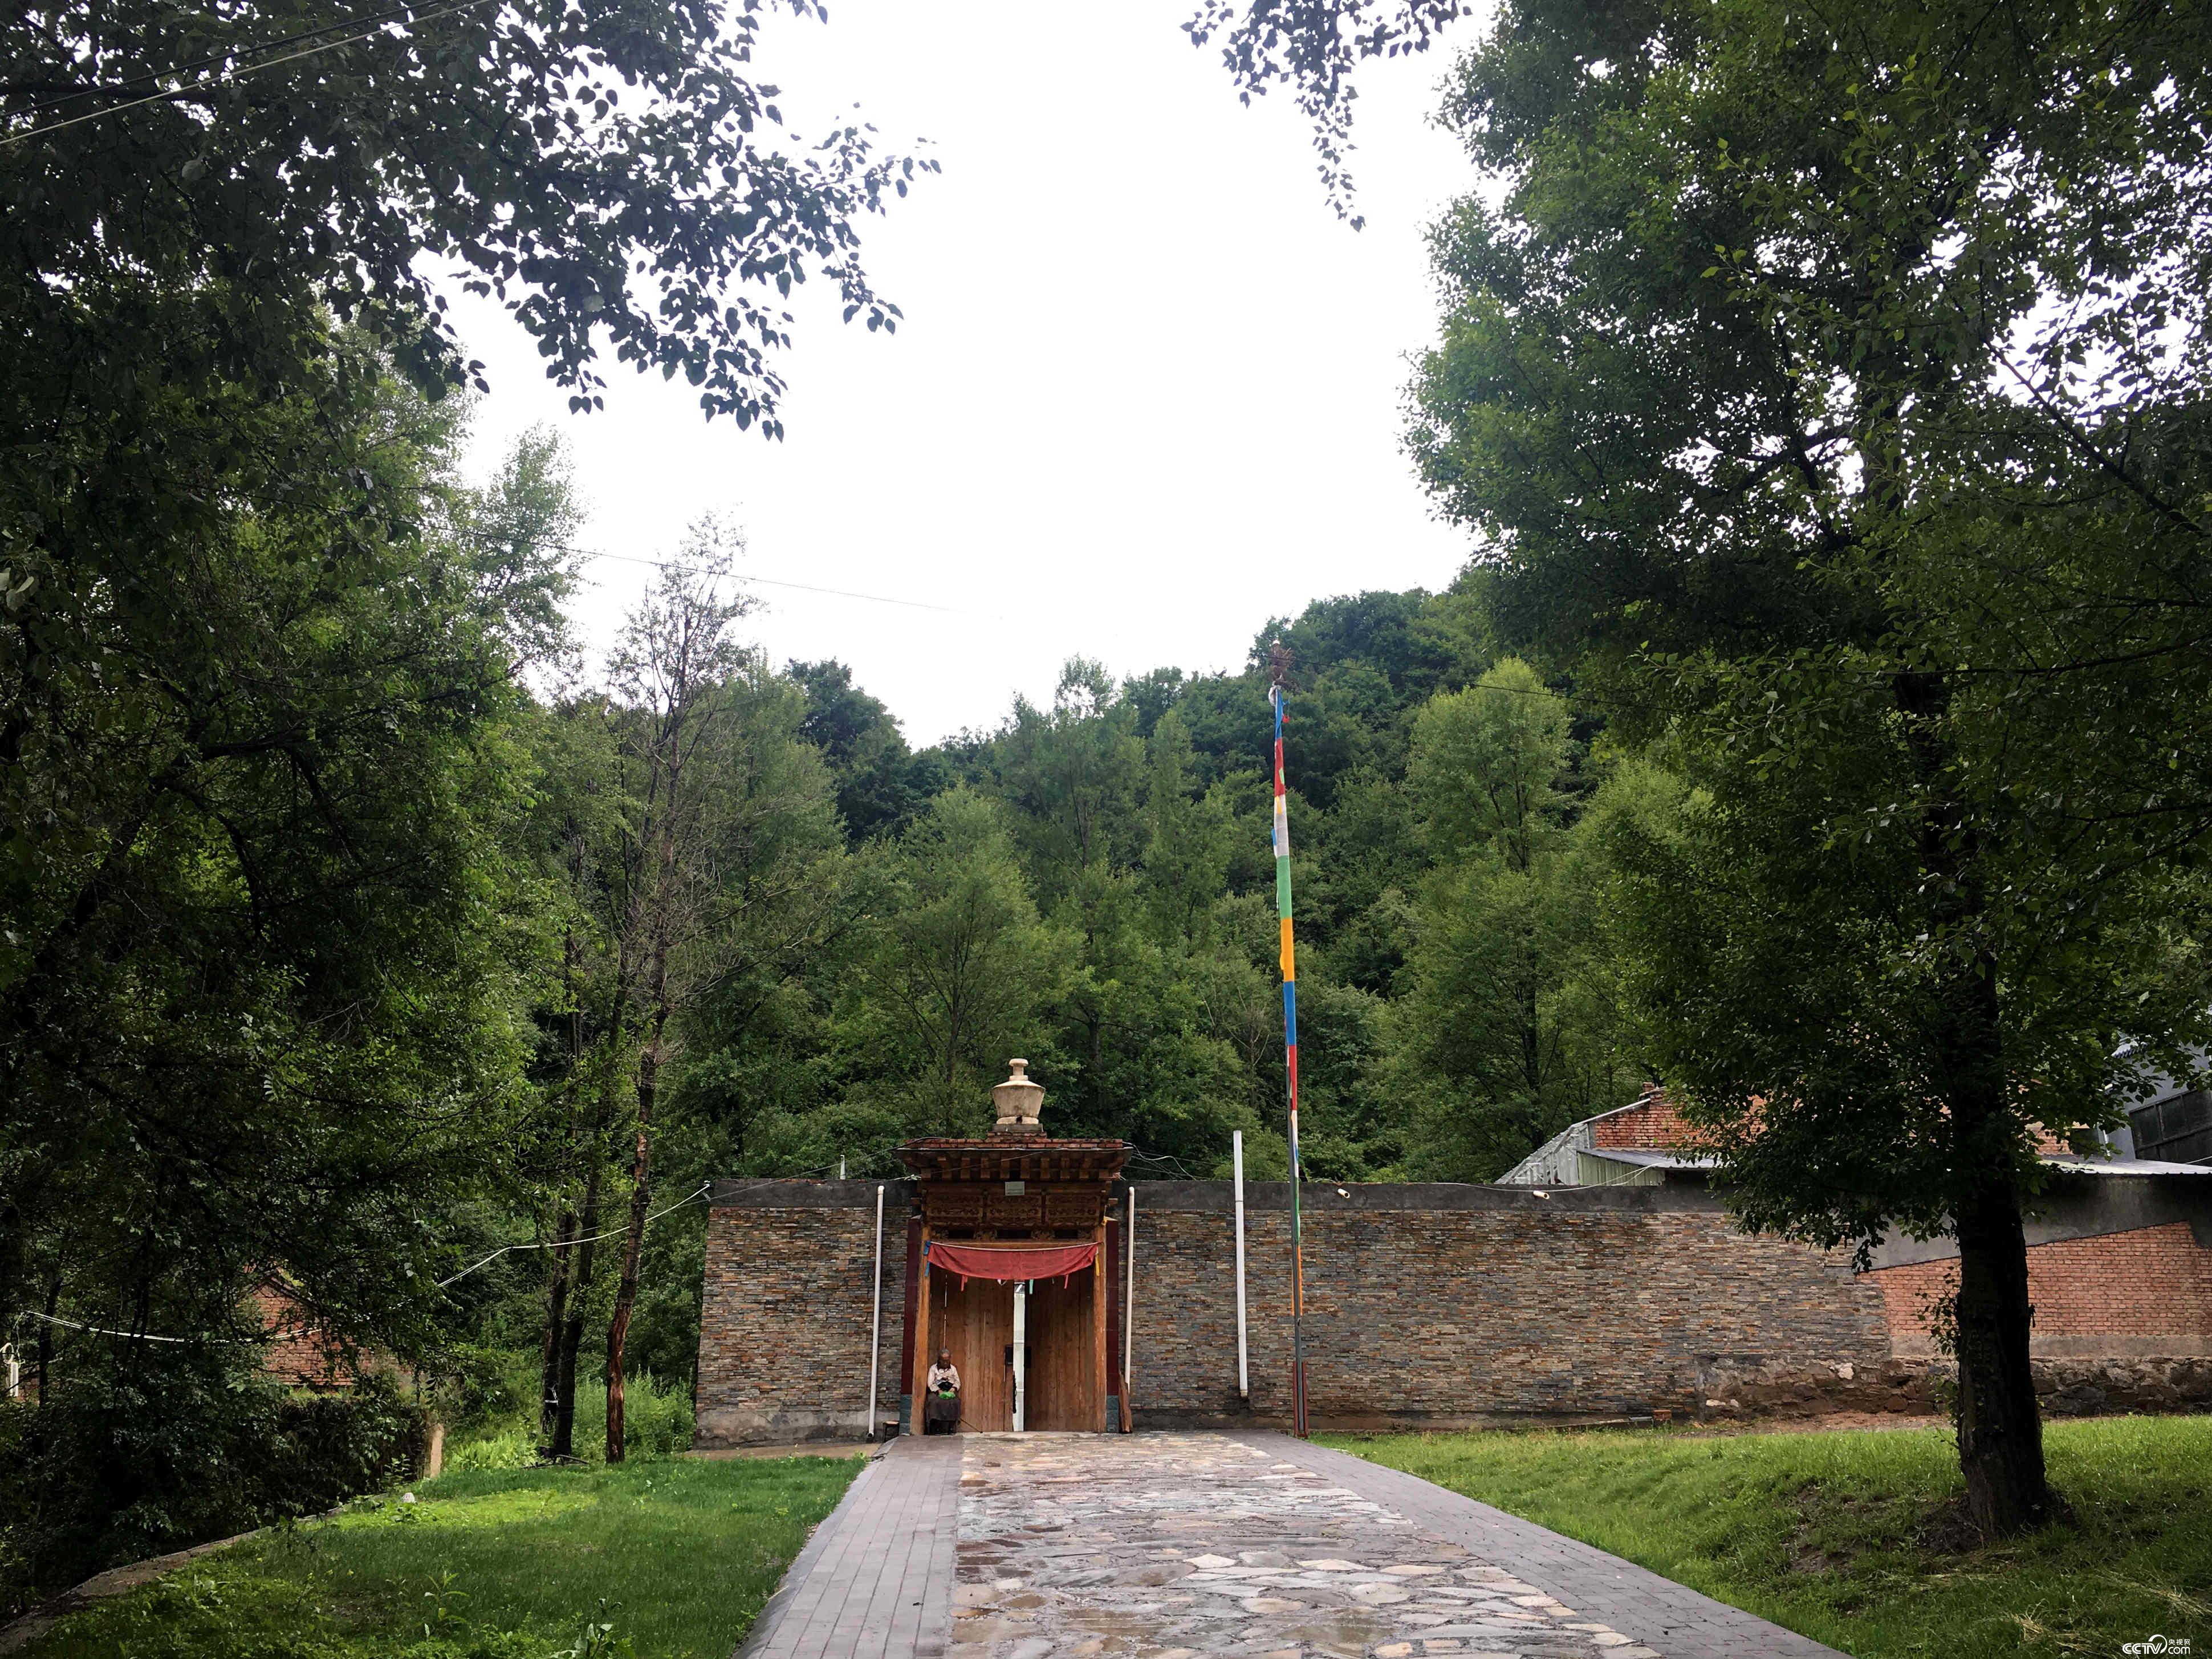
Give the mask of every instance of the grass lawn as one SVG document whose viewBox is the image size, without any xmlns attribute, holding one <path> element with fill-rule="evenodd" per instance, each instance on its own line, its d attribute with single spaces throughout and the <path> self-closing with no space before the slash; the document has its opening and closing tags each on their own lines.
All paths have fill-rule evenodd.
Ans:
<svg viewBox="0 0 2212 1659">
<path fill-rule="evenodd" d="M 22 1651 L 24 1659 L 728 1659 L 812 1526 L 830 1510 L 861 1465 L 859 1458 L 796 1457 L 719 1462 L 647 1460 L 607 1468 L 460 1471 L 416 1487 L 417 1503 L 365 1499 L 341 1517 L 273 1533 L 198 1561 L 152 1585 L 67 1620 Z"/>
<path fill-rule="evenodd" d="M 1328 1443 L 1425 1478 L 1639 1563 L 1665 1576 L 1864 1659 L 1968 1659 L 2017 1654 L 2120 1656 L 2122 1644 L 2160 1635 L 2191 1638 L 2197 1655 L 2212 1655 L 2212 1418 L 2130 1418 L 2053 1423 L 2046 1427 L 2047 1464 L 2074 1516 L 2030 1540 L 1983 1547 L 1964 1535 L 1954 1443 L 1946 1430 L 1871 1431 L 1703 1437 L 1680 1431 L 1472 1433 L 1329 1437 Z"/>
</svg>

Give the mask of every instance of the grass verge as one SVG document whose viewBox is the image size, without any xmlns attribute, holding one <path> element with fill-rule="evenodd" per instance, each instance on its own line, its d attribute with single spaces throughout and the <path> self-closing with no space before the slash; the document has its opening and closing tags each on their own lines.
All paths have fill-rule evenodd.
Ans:
<svg viewBox="0 0 2212 1659">
<path fill-rule="evenodd" d="M 1473 1433 L 1328 1437 L 1329 1444 L 1422 1477 L 1620 1555 L 1701 1591 L 1864 1659 L 1972 1659 L 2021 1654 L 2111 1656 L 2156 1634 L 2192 1639 L 2197 1654 L 2212 1654 L 2212 1418 L 2118 1418 L 2049 1424 L 2045 1442 L 2052 1482 L 2071 1505 L 2072 1518 L 2029 1539 L 1984 1546 L 1966 1528 L 1954 1439 L 1943 1430 L 1696 1436 L 1679 1431 Z"/>
<path fill-rule="evenodd" d="M 22 1650 L 22 1659 L 728 1659 L 812 1526 L 832 1509 L 860 1466 L 860 1459 L 796 1458 L 708 1462 L 647 1461 L 613 1468 L 466 1471 L 417 1486 L 412 1504 L 394 1497 L 362 1500 L 342 1516 L 272 1533 L 204 1559 L 149 1587 L 68 1619 Z"/>
<path fill-rule="evenodd" d="M 527 1355 L 512 1367 L 508 1407 L 453 1430 L 447 1440 L 446 1468 L 449 1471 L 527 1468 L 538 1464 L 539 1443 L 536 1357 Z M 666 1455 L 689 1449 L 694 1429 L 691 1388 L 687 1378 L 659 1379 L 646 1372 L 632 1376 L 625 1405 L 626 1446 L 629 1457 Z M 588 1377 L 578 1389 L 573 1441 L 579 1462 L 604 1462 L 605 1404 L 603 1382 Z"/>
</svg>

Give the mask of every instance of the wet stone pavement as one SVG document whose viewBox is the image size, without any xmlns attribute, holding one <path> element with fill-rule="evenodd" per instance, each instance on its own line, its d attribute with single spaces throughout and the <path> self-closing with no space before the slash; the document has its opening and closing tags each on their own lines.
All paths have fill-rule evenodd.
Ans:
<svg viewBox="0 0 2212 1659">
<path fill-rule="evenodd" d="M 1287 1659 L 1327 1655 L 1392 1659 L 1443 1653 L 1474 1659 L 1658 1659 L 1656 1652 L 1379 1504 L 1224 1434 L 967 1436 L 961 1454 L 951 1659 L 1076 1659 L 1077 1656 L 1139 1655 L 1154 1659 L 1245 1655 Z"/>
</svg>

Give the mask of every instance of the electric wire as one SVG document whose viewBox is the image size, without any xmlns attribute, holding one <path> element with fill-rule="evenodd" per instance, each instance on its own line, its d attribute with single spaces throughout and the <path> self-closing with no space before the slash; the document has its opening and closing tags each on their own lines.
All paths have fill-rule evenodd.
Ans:
<svg viewBox="0 0 2212 1659">
<path fill-rule="evenodd" d="M 584 1238 L 517 1243 L 504 1246 L 447 1279 L 437 1281 L 436 1288 L 444 1289 L 508 1253 L 516 1251 L 567 1248 L 599 1241 L 628 1232 L 628 1224 Z M 646 1216 L 644 1224 L 699 1200 L 711 1190 L 713 1183 L 708 1181 L 685 1197 Z"/>
<path fill-rule="evenodd" d="M 179 1337 L 86 1324 L 32 1309 L 18 1311 L 56 1326 L 89 1334 L 167 1344 L 203 1344 L 220 1346 L 246 1346 L 267 1340 L 267 1335 L 249 1338 Z M 626 1224 L 584 1238 L 562 1241 L 523 1242 L 505 1246 L 437 1283 L 436 1288 L 444 1289 L 512 1251 L 560 1248 L 600 1241 L 628 1232 Z M 708 1181 L 685 1197 L 647 1215 L 647 1224 L 698 1200 L 710 1193 L 714 1183 Z M 765 1177 L 761 1180 L 788 1179 L 793 1177 Z"/>
<path fill-rule="evenodd" d="M 179 87 L 158 92 L 0 137 L 0 143 L 15 144 L 144 106 L 183 98 L 225 82 L 234 82 L 252 75 L 347 46 L 368 40 L 383 33 L 393 20 L 387 17 L 359 33 L 234 69 L 220 70 Z M 405 20 L 413 27 L 485 3 L 487 0 L 453 0 L 453 3 L 419 13 Z"/>
<path fill-rule="evenodd" d="M 741 572 L 723 570 L 560 544 L 546 544 L 556 550 L 585 559 L 617 561 L 684 574 L 710 576 L 727 575 L 740 582 L 988 620 L 1006 621 L 1003 614 L 894 597 L 766 578 Z M 1570 695 L 1545 687 L 1535 688 L 1470 685 L 1463 690 L 1570 701 Z"/>
<path fill-rule="evenodd" d="M 267 1335 L 245 1338 L 179 1337 L 86 1324 L 29 1308 L 18 1311 L 53 1325 L 88 1334 L 174 1345 L 250 1346 L 268 1340 Z M 512 1252 L 568 1248 L 623 1235 L 629 1230 L 627 1224 L 578 1239 L 519 1242 L 503 1246 L 437 1283 L 435 1288 L 445 1289 Z M 739 1189 L 822 1175 L 833 1166 L 827 1164 L 790 1174 L 746 1178 L 727 1184 L 732 1189 Z M 712 1195 L 718 1183 L 708 1180 L 684 1197 L 647 1215 L 645 1224 Z M 1173 1169 L 1183 1180 L 1197 1179 L 1182 1161 L 1171 1156 L 1146 1152 L 1133 1145 L 1130 1162 L 1150 1164 Z M 895 1141 L 845 1156 L 865 1167 L 902 1143 Z"/>
<path fill-rule="evenodd" d="M 739 572 L 713 569 L 675 562 L 552 544 L 558 550 L 582 558 L 617 561 L 684 574 L 713 576 L 727 575 L 737 581 L 950 614 L 1000 620 L 998 614 L 894 597 L 767 578 Z"/>
<path fill-rule="evenodd" d="M 239 63 L 343 28 L 367 29 L 405 18 L 418 9 L 421 0 L 408 0 L 379 13 L 335 20 L 324 25 L 245 46 L 232 47 L 161 70 L 143 71 L 112 83 L 78 87 L 32 101 L 24 106 L 23 114 L 35 114 L 82 98 L 121 94 L 149 83 L 192 73 L 221 64 Z"/>
<path fill-rule="evenodd" d="M 85 1324 L 32 1309 L 24 1309 L 17 1311 L 50 1324 L 90 1334 L 122 1337 L 131 1340 L 169 1344 L 189 1344 L 196 1342 L 222 1346 L 240 1346 L 263 1341 L 265 1338 L 225 1339 L 204 1337 L 179 1337 L 135 1332 Z"/>
</svg>

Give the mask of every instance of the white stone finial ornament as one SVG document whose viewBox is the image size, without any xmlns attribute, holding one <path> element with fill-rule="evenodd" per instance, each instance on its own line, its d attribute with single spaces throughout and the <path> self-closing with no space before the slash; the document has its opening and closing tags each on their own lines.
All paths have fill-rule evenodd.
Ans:
<svg viewBox="0 0 2212 1659">
<path fill-rule="evenodd" d="M 995 1086 L 992 1091 L 997 1115 L 995 1127 L 1000 1133 L 1033 1133 L 1040 1132 L 1039 1118 L 1045 1093 L 1042 1086 L 1026 1078 L 1027 1060 L 1016 1057 L 1010 1060 L 1010 1078 Z"/>
</svg>

